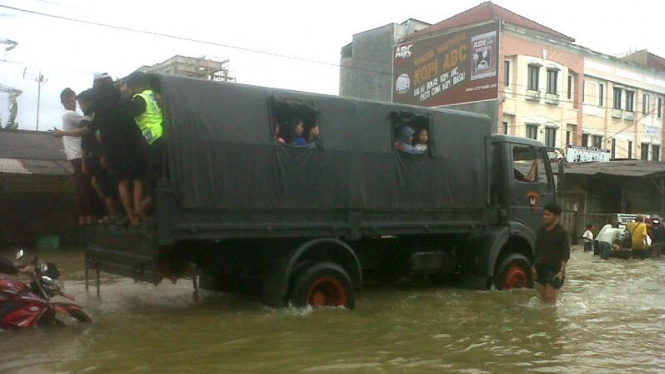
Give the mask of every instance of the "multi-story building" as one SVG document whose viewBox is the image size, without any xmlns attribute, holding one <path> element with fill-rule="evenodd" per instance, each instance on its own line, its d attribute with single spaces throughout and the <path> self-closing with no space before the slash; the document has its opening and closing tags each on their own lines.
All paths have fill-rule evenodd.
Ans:
<svg viewBox="0 0 665 374">
<path fill-rule="evenodd" d="M 406 25 L 389 25 L 354 35 L 353 43 L 343 48 L 340 87 L 340 95 L 428 106 L 440 106 L 488 114 L 496 123 L 495 132 L 537 139 L 552 147 L 563 148 L 569 145 L 592 147 L 609 150 L 613 158 L 636 158 L 659 160 L 663 151 L 663 101 L 665 97 L 665 60 L 643 50 L 620 58 L 596 52 L 575 44 L 573 38 L 489 2 L 484 3 L 433 25 L 418 21 L 418 27 L 406 31 Z M 386 38 L 379 38 L 379 34 L 387 34 Z"/>
<path fill-rule="evenodd" d="M 202 79 L 215 81 L 234 82 L 235 78 L 230 75 L 228 67 L 229 60 L 219 61 L 204 57 L 200 58 L 176 55 L 160 63 L 150 66 L 141 66 L 138 70 L 148 73 L 154 73 L 176 75 L 199 79 Z"/>
</svg>

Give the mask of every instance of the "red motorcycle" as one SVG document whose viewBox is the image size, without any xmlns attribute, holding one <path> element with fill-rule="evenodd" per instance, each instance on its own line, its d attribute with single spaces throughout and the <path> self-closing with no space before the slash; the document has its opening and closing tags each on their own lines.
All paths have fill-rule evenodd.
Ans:
<svg viewBox="0 0 665 374">
<path fill-rule="evenodd" d="M 82 323 L 92 322 L 91 318 L 83 311 L 81 306 L 68 302 L 51 302 L 52 297 L 60 296 L 73 301 L 73 297 L 66 294 L 62 291 L 57 281 L 60 273 L 55 264 L 46 262 L 40 266 L 36 255 L 31 263 L 35 269 L 34 279 L 29 284 L 0 277 L 0 329 L 24 329 L 38 326 L 55 325 L 61 326 L 66 324 L 59 317 L 63 315 Z M 19 250 L 16 257 L 17 261 L 24 259 L 24 250 Z"/>
</svg>

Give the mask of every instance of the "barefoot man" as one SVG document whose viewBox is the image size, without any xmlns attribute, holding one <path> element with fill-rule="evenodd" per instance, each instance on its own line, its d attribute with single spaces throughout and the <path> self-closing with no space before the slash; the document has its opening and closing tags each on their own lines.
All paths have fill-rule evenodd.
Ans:
<svg viewBox="0 0 665 374">
<path fill-rule="evenodd" d="M 543 214 L 543 221 L 544 225 L 538 231 L 536 239 L 535 254 L 535 261 L 532 269 L 534 278 L 536 281 L 536 288 L 539 293 L 542 300 L 549 304 L 555 304 L 565 277 L 565 269 L 570 256 L 569 236 L 566 230 L 559 224 L 559 220 L 562 210 L 560 206 L 556 204 L 550 204 L 544 207 Z"/>
</svg>

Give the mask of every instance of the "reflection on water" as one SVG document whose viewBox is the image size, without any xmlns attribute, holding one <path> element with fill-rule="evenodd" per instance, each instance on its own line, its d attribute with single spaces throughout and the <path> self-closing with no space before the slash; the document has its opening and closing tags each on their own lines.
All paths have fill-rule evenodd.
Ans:
<svg viewBox="0 0 665 374">
<path fill-rule="evenodd" d="M 91 325 L 70 326 L 64 329 L 41 329 L 23 332 L 0 331 L 0 373 L 84 373 L 213 372 L 253 373 L 442 372 L 465 373 L 528 372 L 544 373 L 643 373 L 665 371 L 665 260 L 602 260 L 578 251 L 573 253 L 563 293 L 556 308 L 545 306 L 535 298 L 532 290 L 505 292 L 450 289 L 368 287 L 360 293 L 356 311 L 326 310 L 313 313 L 302 310 L 276 310 L 267 308 L 250 298 L 203 291 L 200 304 L 192 302 L 190 283 L 163 284 L 158 287 L 103 275 L 102 299 L 84 292 L 81 252 L 64 251 L 42 255 L 60 265 L 66 278 L 66 291 L 74 294 L 96 321 Z"/>
</svg>

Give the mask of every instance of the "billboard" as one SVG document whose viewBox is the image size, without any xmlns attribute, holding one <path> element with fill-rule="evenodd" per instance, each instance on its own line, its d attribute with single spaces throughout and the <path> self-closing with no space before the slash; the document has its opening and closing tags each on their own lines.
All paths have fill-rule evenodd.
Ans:
<svg viewBox="0 0 665 374">
<path fill-rule="evenodd" d="M 473 27 L 412 42 L 402 43 L 394 47 L 393 72 L 393 102 L 429 107 L 495 99 L 498 93 L 499 22 L 493 22 L 488 24 Z"/>
<path fill-rule="evenodd" d="M 610 161 L 611 155 L 610 150 L 606 150 L 597 148 L 576 146 L 568 145 L 567 148 L 566 157 L 567 161 L 572 163 L 591 162 L 606 162 Z"/>
</svg>

